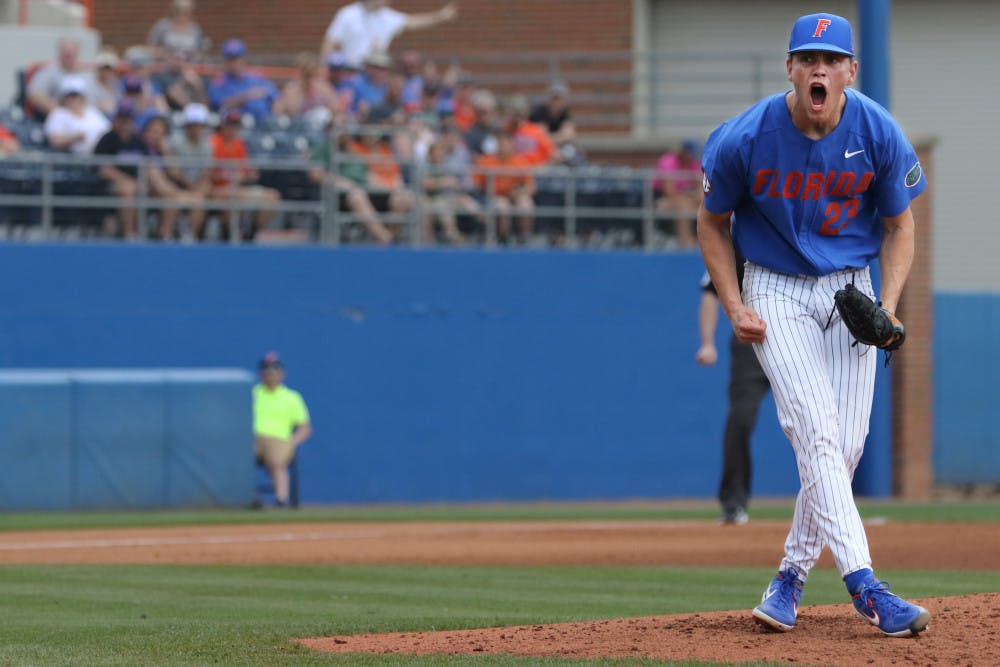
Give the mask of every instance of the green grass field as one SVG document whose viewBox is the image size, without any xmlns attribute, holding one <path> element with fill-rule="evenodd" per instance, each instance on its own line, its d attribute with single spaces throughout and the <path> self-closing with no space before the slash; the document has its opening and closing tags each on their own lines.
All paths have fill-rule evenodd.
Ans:
<svg viewBox="0 0 1000 667">
<path fill-rule="evenodd" d="M 10 566 L 0 566 L 0 665 L 552 665 L 649 665 L 704 664 L 630 660 L 589 661 L 522 659 L 499 656 L 424 657 L 318 655 L 291 643 L 289 638 L 369 632 L 467 628 L 748 608 L 773 572 L 766 568 L 635 567 L 188 566 Z M 295 513 L 205 512 L 16 514 L 0 517 L 1 529 L 216 523 L 287 520 L 414 520 L 715 518 L 710 507 L 672 510 L 641 506 L 560 505 L 409 508 L 311 509 Z M 1000 590 L 1000 572 L 933 572 L 882 569 L 879 573 L 909 597 L 939 596 Z M 898 520 L 998 521 L 1000 503 L 967 503 L 921 506 L 866 502 L 862 514 Z M 804 604 L 844 603 L 846 597 L 835 573 L 824 567 L 812 575 Z M 754 517 L 791 515 L 789 506 L 776 505 L 754 511 Z"/>
</svg>

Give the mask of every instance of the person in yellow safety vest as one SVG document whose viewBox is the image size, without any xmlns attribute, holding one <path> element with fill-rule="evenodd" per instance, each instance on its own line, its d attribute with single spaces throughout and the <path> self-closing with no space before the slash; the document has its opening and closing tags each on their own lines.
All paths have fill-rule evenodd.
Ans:
<svg viewBox="0 0 1000 667">
<path fill-rule="evenodd" d="M 260 362 L 259 367 L 261 382 L 253 388 L 253 410 L 256 458 L 265 466 L 273 482 L 275 499 L 278 508 L 287 508 L 289 499 L 289 477 L 288 466 L 293 459 L 297 448 L 311 436 L 312 432 L 308 410 L 300 393 L 284 385 L 285 372 L 283 363 L 275 352 L 268 352 Z"/>
</svg>

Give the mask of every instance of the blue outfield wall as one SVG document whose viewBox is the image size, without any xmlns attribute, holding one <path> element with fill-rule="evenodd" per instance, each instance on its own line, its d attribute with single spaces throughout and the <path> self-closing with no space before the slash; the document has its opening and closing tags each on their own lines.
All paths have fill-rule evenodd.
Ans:
<svg viewBox="0 0 1000 667">
<path fill-rule="evenodd" d="M 934 468 L 936 481 L 951 484 L 1000 484 L 1000 427 L 997 408 L 1000 403 L 1000 354 L 995 343 L 1000 342 L 1000 293 L 946 293 L 935 294 L 934 379 Z"/>
<path fill-rule="evenodd" d="M 316 436 L 301 449 L 302 500 L 310 503 L 715 497 L 719 475 L 721 435 L 725 410 L 728 326 L 723 319 L 717 337 L 722 359 L 709 370 L 696 366 L 698 281 L 704 269 L 698 254 L 674 254 L 334 248 L 96 245 L 0 245 L 0 366 L 9 368 L 108 367 L 241 367 L 251 371 L 264 350 L 277 349 L 286 360 L 289 385 L 303 392 L 311 411 Z M 754 443 L 754 494 L 792 495 L 798 487 L 791 449 L 777 425 L 770 397 L 762 408 Z M 874 458 L 885 459 L 887 437 L 871 437 Z M 888 485 L 882 467 L 864 482 L 876 490 Z M 207 437 L 205 456 L 216 447 Z"/>
</svg>

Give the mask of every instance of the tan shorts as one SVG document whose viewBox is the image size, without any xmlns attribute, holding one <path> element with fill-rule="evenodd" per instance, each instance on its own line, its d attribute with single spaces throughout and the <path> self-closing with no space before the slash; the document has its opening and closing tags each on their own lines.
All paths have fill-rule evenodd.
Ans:
<svg viewBox="0 0 1000 667">
<path fill-rule="evenodd" d="M 258 459 L 269 465 L 288 465 L 291 461 L 294 455 L 294 448 L 289 440 L 265 436 L 255 436 L 255 454 Z"/>
</svg>

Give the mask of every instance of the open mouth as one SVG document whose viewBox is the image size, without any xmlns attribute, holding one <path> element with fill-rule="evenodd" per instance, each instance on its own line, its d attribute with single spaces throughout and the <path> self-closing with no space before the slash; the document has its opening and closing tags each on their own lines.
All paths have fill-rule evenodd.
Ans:
<svg viewBox="0 0 1000 667">
<path fill-rule="evenodd" d="M 824 85 L 818 84 L 812 84 L 810 87 L 810 98 L 812 106 L 814 110 L 819 110 L 824 107 L 827 96 L 827 91 Z"/>
</svg>

